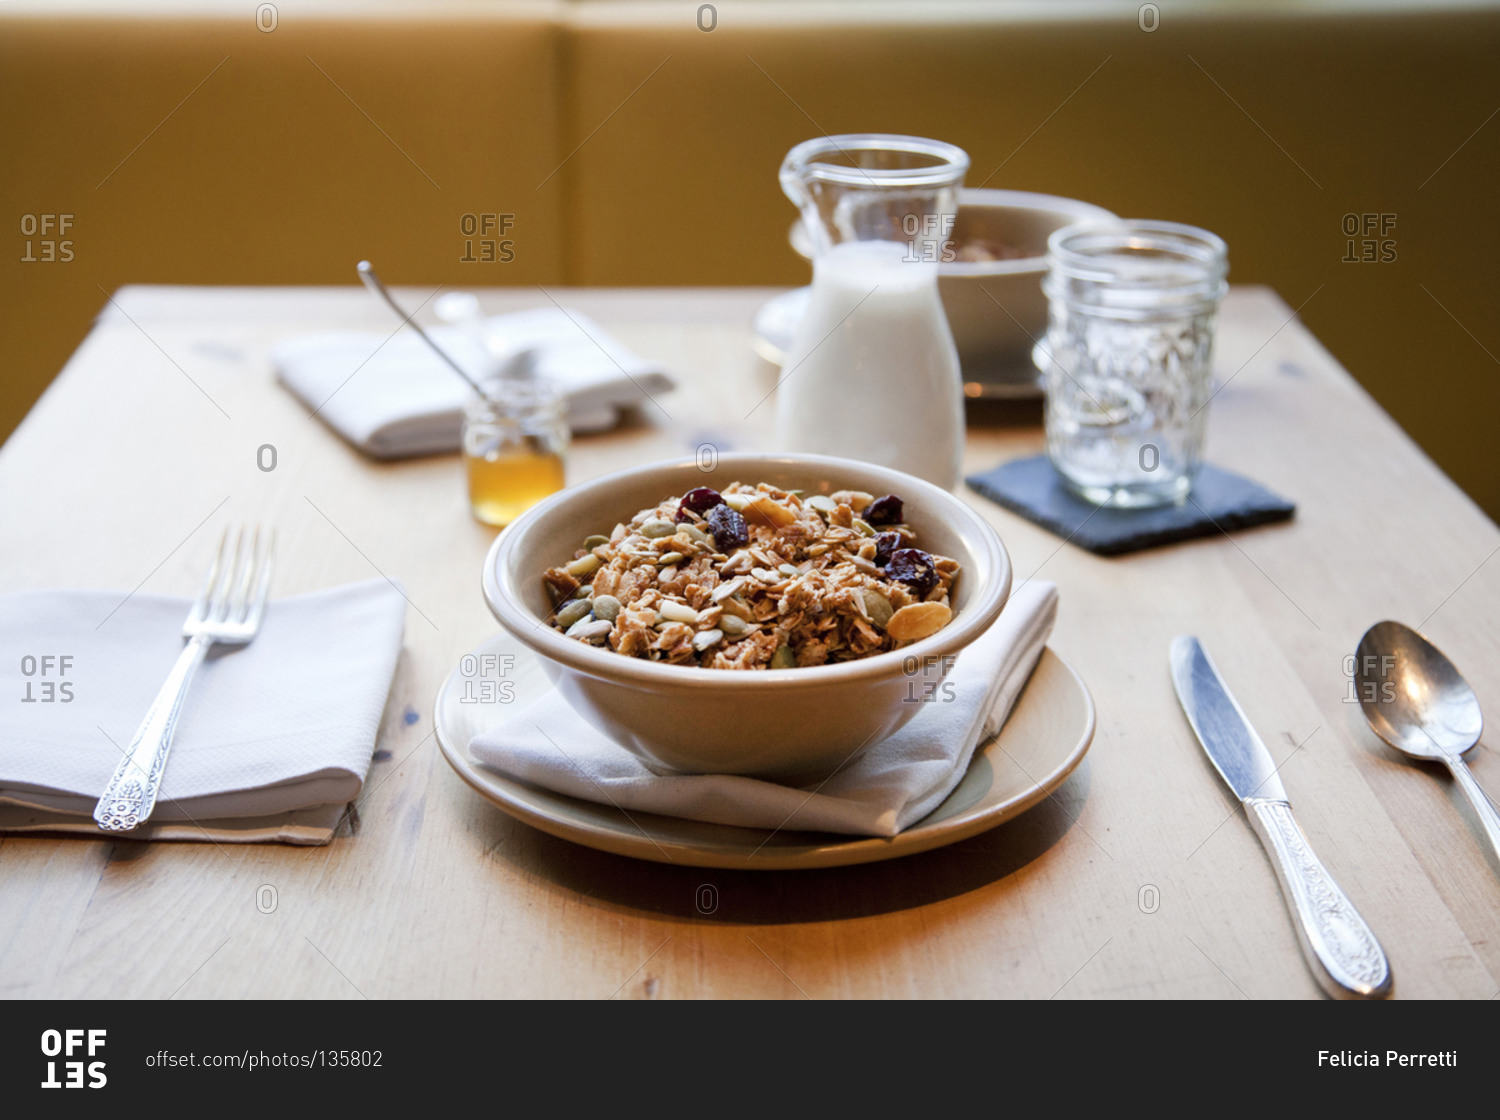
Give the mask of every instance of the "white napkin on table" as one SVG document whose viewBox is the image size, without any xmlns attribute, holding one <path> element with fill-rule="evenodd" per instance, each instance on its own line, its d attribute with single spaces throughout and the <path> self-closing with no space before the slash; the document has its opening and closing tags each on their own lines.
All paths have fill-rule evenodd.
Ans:
<svg viewBox="0 0 1500 1120">
<path fill-rule="evenodd" d="M 218 647 L 198 670 L 186 698 L 153 818 L 124 837 L 319 842 L 329 839 L 346 803 L 357 797 L 367 772 L 402 642 L 406 599 L 383 578 L 270 602 L 256 639 L 241 649 Z M 181 629 L 190 600 L 166 596 L 102 591 L 45 590 L 0 595 L 0 670 L 5 682 L 5 719 L 0 725 L 0 829 L 46 829 L 101 834 L 91 818 L 97 801 L 182 647 Z"/>
<path fill-rule="evenodd" d="M 892 837 L 936 808 L 962 779 L 977 745 L 999 732 L 1040 656 L 1055 620 L 1058 596 L 1055 584 L 1029 581 L 1015 591 L 994 625 L 962 652 L 950 672 L 952 702 L 927 704 L 900 732 L 870 748 L 820 786 L 801 789 L 740 776 L 663 774 L 652 771 L 635 755 L 586 723 L 556 691 L 470 742 L 473 758 L 514 778 L 587 801 L 610 801 L 625 809 L 754 828 L 803 830 Z"/>
<path fill-rule="evenodd" d="M 280 381 L 347 441 L 373 457 L 387 459 L 458 451 L 463 407 L 474 393 L 414 332 L 403 328 L 394 336 L 372 332 L 330 332 L 286 338 L 270 355 Z M 622 407 L 642 404 L 676 387 L 667 374 L 614 339 L 581 312 L 542 308 L 487 319 L 480 334 L 452 326 L 427 329 L 434 341 L 477 381 L 525 363 L 535 375 L 554 381 L 568 401 L 568 423 L 574 432 L 602 431 L 616 425 Z"/>
</svg>

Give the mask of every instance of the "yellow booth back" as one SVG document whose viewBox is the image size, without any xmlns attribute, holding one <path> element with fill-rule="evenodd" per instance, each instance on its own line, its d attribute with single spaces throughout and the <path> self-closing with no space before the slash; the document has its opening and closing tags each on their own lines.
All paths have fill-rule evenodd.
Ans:
<svg viewBox="0 0 1500 1120">
<path fill-rule="evenodd" d="M 1500 478 L 1489 464 L 1489 419 L 1500 406 L 1500 319 L 1492 278 L 1500 237 L 1488 214 L 1500 153 L 1496 71 L 1500 15 L 1492 6 L 1325 3 L 1299 5 L 970 2 L 594 2 L 371 5 L 359 14 L 287 2 L 267 13 L 242 0 L 229 7 L 116 14 L 84 5 L 0 9 L 0 136 L 4 136 L 3 215 L 14 224 L 0 283 L 10 328 L 0 340 L 0 434 L 9 432 L 64 362 L 111 291 L 124 283 L 317 284 L 353 282 L 353 262 L 369 256 L 389 282 L 464 286 L 798 284 L 808 271 L 785 243 L 792 212 L 775 181 L 780 158 L 794 143 L 823 132 L 895 130 L 959 143 L 974 158 L 969 183 L 1086 198 L 1123 215 L 1203 224 L 1229 241 L 1232 281 L 1272 284 L 1332 351 L 1491 515 L 1500 514 Z"/>
</svg>

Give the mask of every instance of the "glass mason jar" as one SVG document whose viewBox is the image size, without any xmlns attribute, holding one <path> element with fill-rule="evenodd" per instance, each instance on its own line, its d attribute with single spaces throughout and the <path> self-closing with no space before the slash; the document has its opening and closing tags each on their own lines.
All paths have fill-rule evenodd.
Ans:
<svg viewBox="0 0 1500 1120">
<path fill-rule="evenodd" d="M 462 453 L 466 468 L 470 505 L 475 518 L 488 526 L 503 527 L 541 500 L 565 486 L 565 457 L 570 435 L 566 419 L 566 400 L 550 381 L 531 377 L 491 379 L 485 383 L 486 398 L 472 400 L 465 406 L 462 433 Z"/>
<path fill-rule="evenodd" d="M 1227 289 L 1227 248 L 1221 239 L 1208 231 L 1169 222 L 1126 221 L 1064 228 L 1049 237 L 1044 291 L 1049 300 L 1049 327 L 1032 354 L 1046 381 L 1046 446 L 1052 463 L 1068 486 L 1089 501 L 1115 507 L 1140 508 L 1184 501 L 1201 462 L 1210 393 L 1211 359 L 1219 303 Z"/>
</svg>

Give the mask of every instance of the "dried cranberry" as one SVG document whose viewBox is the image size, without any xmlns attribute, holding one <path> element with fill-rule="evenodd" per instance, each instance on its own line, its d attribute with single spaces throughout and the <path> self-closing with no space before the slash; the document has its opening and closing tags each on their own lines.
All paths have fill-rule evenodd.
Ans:
<svg viewBox="0 0 1500 1120">
<path fill-rule="evenodd" d="M 893 553 L 900 548 L 904 540 L 900 533 L 893 531 L 878 533 L 875 538 L 876 551 L 874 560 L 878 566 L 885 567 L 889 561 Z"/>
<path fill-rule="evenodd" d="M 713 506 L 706 519 L 709 530 L 719 551 L 724 553 L 746 546 L 749 541 L 746 523 L 742 515 L 726 504 Z"/>
<path fill-rule="evenodd" d="M 707 487 L 701 487 L 688 491 L 680 501 L 678 510 L 674 520 L 679 523 L 689 520 L 689 512 L 702 516 L 710 509 L 724 504 L 724 499 L 718 491 Z"/>
<path fill-rule="evenodd" d="M 923 599 L 937 586 L 938 576 L 932 556 L 921 549 L 906 548 L 893 551 L 885 568 L 886 577 L 908 584 L 918 599 Z"/>
<path fill-rule="evenodd" d="M 862 514 L 863 519 L 872 526 L 894 525 L 903 522 L 903 500 L 894 494 L 890 494 L 872 501 L 865 509 Z"/>
</svg>

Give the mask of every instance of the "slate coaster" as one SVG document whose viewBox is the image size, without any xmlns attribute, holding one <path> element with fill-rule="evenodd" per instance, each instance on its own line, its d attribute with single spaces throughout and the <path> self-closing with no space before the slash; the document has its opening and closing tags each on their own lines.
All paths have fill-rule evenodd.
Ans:
<svg viewBox="0 0 1500 1120">
<path fill-rule="evenodd" d="M 1290 519 L 1296 505 L 1244 477 L 1204 463 L 1187 500 L 1178 505 L 1139 510 L 1101 508 L 1068 490 L 1045 454 L 1012 461 L 965 480 L 975 491 L 1079 546 L 1100 555 L 1117 555 L 1241 528 Z"/>
</svg>

